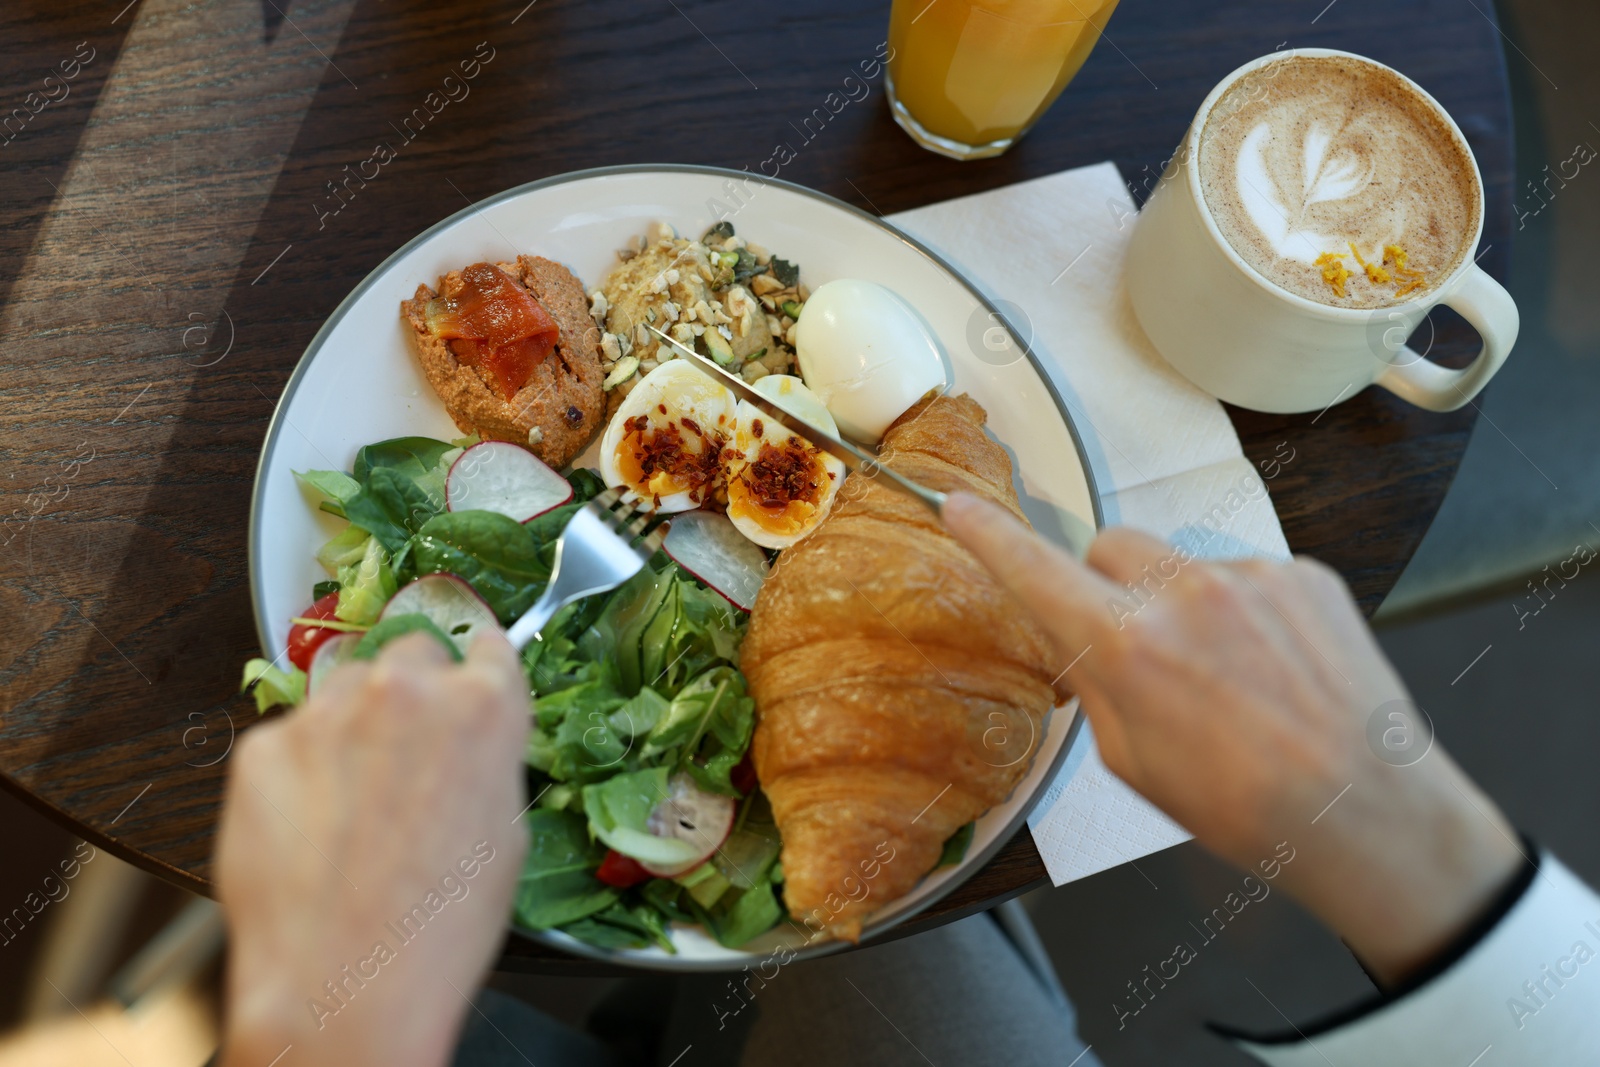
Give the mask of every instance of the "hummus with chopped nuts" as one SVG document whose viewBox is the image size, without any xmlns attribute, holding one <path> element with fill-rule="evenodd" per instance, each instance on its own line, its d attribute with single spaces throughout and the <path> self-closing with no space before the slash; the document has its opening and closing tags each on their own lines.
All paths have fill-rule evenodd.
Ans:
<svg viewBox="0 0 1600 1067">
<path fill-rule="evenodd" d="M 793 373 L 794 357 L 791 328 L 806 295 L 798 283 L 798 269 L 734 235 L 731 223 L 720 223 L 696 241 L 679 237 L 661 222 L 618 254 L 620 261 L 602 288 L 590 293 L 590 313 L 602 331 L 600 344 L 608 418 L 639 379 L 676 353 L 650 329 L 662 330 L 676 341 L 710 357 L 752 382 L 770 373 Z"/>
<path fill-rule="evenodd" d="M 601 423 L 602 377 L 597 329 L 585 312 L 585 296 L 581 282 L 562 265 L 543 258 L 525 256 L 495 266 L 531 292 L 559 328 L 559 340 L 521 388 L 507 399 L 495 393 L 489 374 L 462 361 L 447 340 L 437 335 L 427 322 L 427 306 L 435 297 L 452 295 L 462 288 L 462 270 L 451 271 L 441 278 L 438 292 L 421 284 L 412 299 L 401 302 L 401 315 L 407 323 L 426 377 L 461 432 L 524 445 L 548 465 L 559 470 L 582 450 Z"/>
</svg>

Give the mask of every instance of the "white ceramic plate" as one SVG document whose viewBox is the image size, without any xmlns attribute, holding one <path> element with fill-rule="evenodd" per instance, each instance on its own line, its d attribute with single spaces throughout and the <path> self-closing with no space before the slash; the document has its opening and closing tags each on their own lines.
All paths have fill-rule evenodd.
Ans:
<svg viewBox="0 0 1600 1067">
<path fill-rule="evenodd" d="M 727 210 L 739 234 L 798 264 L 809 288 L 843 276 L 872 279 L 896 289 L 921 314 L 943 347 L 956 392 L 968 392 L 988 410 L 990 432 L 1013 457 L 1017 488 L 1033 524 L 1048 535 L 1069 540 L 1100 526 L 1099 500 L 1066 408 L 1028 354 L 1009 363 L 994 358 L 992 327 L 1004 321 L 985 299 L 932 252 L 876 217 L 803 187 L 713 168 L 657 165 L 597 169 L 550 178 L 501 193 L 435 224 L 385 260 L 343 301 L 311 342 L 285 387 L 265 440 L 254 490 L 249 541 L 251 587 L 258 633 L 269 658 L 284 649 L 291 617 L 304 608 L 312 584 L 326 577 L 312 555 L 343 523 L 318 511 L 302 492 L 291 472 L 315 468 L 348 470 L 360 446 L 404 434 L 449 439 L 459 433 L 427 384 L 404 332 L 397 305 L 423 283 L 434 285 L 441 274 L 472 262 L 536 253 L 567 264 L 592 290 L 616 262 L 614 253 L 655 220 L 670 221 L 683 235 L 698 236 Z M 964 863 L 929 874 L 910 894 L 877 912 L 863 933 L 869 938 L 928 907 L 981 867 L 1016 833 L 1067 752 L 1077 721 L 1075 702 L 1053 711 L 1034 749 L 1031 770 L 1009 799 L 980 818 Z M 698 928 L 674 930 L 675 955 L 656 948 L 605 953 L 557 932 L 530 935 L 572 952 L 667 970 L 737 969 L 785 947 L 802 957 L 836 951 L 836 943 L 807 944 L 792 926 L 783 925 L 741 950 L 726 950 Z M 577 465 L 593 465 L 593 445 Z"/>
</svg>

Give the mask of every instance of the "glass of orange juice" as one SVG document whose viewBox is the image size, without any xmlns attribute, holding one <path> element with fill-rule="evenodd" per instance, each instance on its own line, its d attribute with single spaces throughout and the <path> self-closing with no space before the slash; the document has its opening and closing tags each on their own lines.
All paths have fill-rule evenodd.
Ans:
<svg viewBox="0 0 1600 1067">
<path fill-rule="evenodd" d="M 887 93 L 895 120 L 918 144 L 937 153 L 962 160 L 992 157 L 1006 151 L 1044 113 L 1084 63 L 1116 6 L 1118 0 L 893 0 L 889 32 Z"/>
</svg>

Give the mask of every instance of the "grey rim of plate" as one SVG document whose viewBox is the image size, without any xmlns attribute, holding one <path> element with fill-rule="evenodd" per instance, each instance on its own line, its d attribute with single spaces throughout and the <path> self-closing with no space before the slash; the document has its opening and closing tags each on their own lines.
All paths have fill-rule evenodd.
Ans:
<svg viewBox="0 0 1600 1067">
<path fill-rule="evenodd" d="M 650 173 L 681 173 L 740 179 L 752 178 L 747 171 L 693 164 L 628 164 L 578 170 L 548 177 L 508 189 L 455 212 L 418 234 L 377 265 L 340 303 L 310 341 L 286 383 L 277 402 L 263 442 L 252 490 L 247 546 L 252 611 L 261 648 L 267 651 L 269 627 L 262 612 L 257 559 L 261 503 L 267 465 L 282 429 L 281 417 L 321 344 L 348 311 L 391 263 L 443 230 L 491 205 L 546 187 L 614 175 Z M 1053 402 L 1072 439 L 1089 492 L 1096 530 L 1105 528 L 1101 496 L 1081 436 L 1067 406 L 1029 344 L 1023 341 L 1003 312 L 939 254 L 879 216 L 800 184 L 762 176 L 761 182 L 814 199 L 828 207 L 869 222 L 933 262 L 963 286 L 977 302 L 997 318 L 1020 347 Z M 689 961 L 674 957 L 636 959 L 596 948 L 554 931 L 532 931 L 512 923 L 507 926 L 517 934 L 563 952 L 620 967 L 678 972 L 730 972 L 739 970 L 738 959 Z M 994 857 L 1025 826 L 1032 804 L 1021 810 L 987 848 L 967 855 L 957 867 L 967 873 L 886 922 L 866 922 L 860 938 L 863 944 L 912 919 L 953 892 Z M 1074 720 L 1041 782 L 1052 782 L 1076 742 L 1083 718 L 1074 710 Z M 829 940 L 795 950 L 793 960 L 817 958 L 855 947 L 848 942 Z"/>
</svg>

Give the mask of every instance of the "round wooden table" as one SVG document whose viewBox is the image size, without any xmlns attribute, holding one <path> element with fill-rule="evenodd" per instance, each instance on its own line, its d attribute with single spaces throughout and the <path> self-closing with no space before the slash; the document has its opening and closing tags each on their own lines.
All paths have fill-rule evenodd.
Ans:
<svg viewBox="0 0 1600 1067">
<path fill-rule="evenodd" d="M 364 275 L 412 235 L 477 199 L 535 178 L 594 165 L 663 161 L 757 168 L 781 141 L 800 146 L 781 176 L 885 214 L 1109 158 L 1142 199 L 1206 91 L 1238 63 L 1287 46 L 1327 46 L 1365 53 L 1411 74 L 1453 113 L 1475 149 L 1488 192 L 1482 264 L 1502 276 L 1509 252 L 1512 146 L 1506 74 L 1492 5 L 1440 0 L 1250 0 L 1214 5 L 1128 0 L 1066 95 L 1017 149 L 997 160 L 960 164 L 920 151 L 891 122 L 879 82 L 807 140 L 795 130 L 884 40 L 889 5 L 823 0 L 790 8 L 715 0 L 519 0 L 412 4 L 364 0 L 263 0 L 262 5 L 149 0 L 19 0 L 0 13 L 5 107 L 0 185 L 13 222 L 0 230 L 4 489 L 1 763 L 4 784 L 89 840 L 157 874 L 204 894 L 229 747 L 257 714 L 236 692 L 241 663 L 257 651 L 246 580 L 247 503 L 260 443 L 280 389 L 321 321 Z M 1250 458 L 1267 461 L 1286 441 L 1297 457 L 1269 486 L 1290 545 L 1337 566 L 1370 613 L 1394 583 L 1442 501 L 1475 420 L 1475 409 L 1428 414 L 1371 389 L 1315 417 L 1230 412 Z M 984 908 L 1045 881 L 1030 835 L 1021 832 L 995 860 L 910 930 Z M 1470 328 L 1441 314 L 1433 358 L 1459 362 L 1476 350 Z M 505 965 L 556 968 L 566 958 L 512 937 Z M 400 148 L 375 176 L 348 180 L 382 141 Z M 466 60 L 480 64 L 472 80 L 445 82 Z"/>
</svg>

